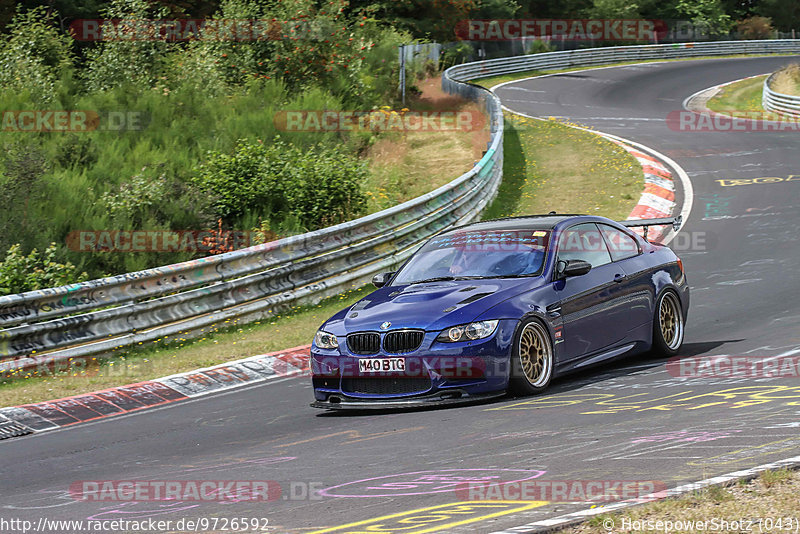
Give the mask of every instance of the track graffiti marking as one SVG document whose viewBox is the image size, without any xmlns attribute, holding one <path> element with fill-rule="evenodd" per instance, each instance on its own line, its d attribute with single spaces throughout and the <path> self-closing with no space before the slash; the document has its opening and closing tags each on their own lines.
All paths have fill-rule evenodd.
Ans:
<svg viewBox="0 0 800 534">
<path fill-rule="evenodd" d="M 399 532 L 406 534 L 421 534 L 435 532 L 445 532 L 455 527 L 479 522 L 510 514 L 522 512 L 546 505 L 548 501 L 486 501 L 466 504 L 462 503 L 452 503 L 413 510 L 314 531 L 309 534 L 344 533 L 354 534 L 368 532 L 378 534 L 388 534 Z"/>
<path fill-rule="evenodd" d="M 694 394 L 692 389 L 669 395 L 655 397 L 650 393 L 638 393 L 624 396 L 608 393 L 586 394 L 561 394 L 490 408 L 486 411 L 526 410 L 578 406 L 582 409 L 589 408 L 586 412 L 581 410 L 580 415 L 590 415 L 613 414 L 629 411 L 635 412 L 656 411 L 681 411 L 700 410 L 712 407 L 732 409 L 740 409 L 763 404 L 773 403 L 788 406 L 800 406 L 800 386 L 774 385 L 776 386 L 745 386 Z"/>
<path fill-rule="evenodd" d="M 725 179 L 715 180 L 723 187 L 727 187 L 748 185 L 767 184 L 786 182 L 800 182 L 800 175 L 790 175 L 787 177 L 763 177 L 748 179 Z"/>
<path fill-rule="evenodd" d="M 712 217 L 724 215 L 728 215 L 730 212 L 730 201 L 736 197 L 723 197 L 718 194 L 701 196 L 698 200 L 704 207 L 704 217 Z"/>
</svg>

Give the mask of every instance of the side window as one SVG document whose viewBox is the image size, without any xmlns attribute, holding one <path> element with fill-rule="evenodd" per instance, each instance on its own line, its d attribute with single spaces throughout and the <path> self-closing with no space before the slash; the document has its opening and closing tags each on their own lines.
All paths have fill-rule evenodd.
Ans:
<svg viewBox="0 0 800 534">
<path fill-rule="evenodd" d="M 626 233 L 607 225 L 600 224 L 599 226 L 608 245 L 613 261 L 617 261 L 636 256 L 640 253 L 639 247 L 636 241 Z"/>
<path fill-rule="evenodd" d="M 589 262 L 594 267 L 610 263 L 611 257 L 600 231 L 594 223 L 584 223 L 569 228 L 563 232 L 559 240 L 558 249 L 558 261 L 577 260 L 583 260 Z"/>
</svg>

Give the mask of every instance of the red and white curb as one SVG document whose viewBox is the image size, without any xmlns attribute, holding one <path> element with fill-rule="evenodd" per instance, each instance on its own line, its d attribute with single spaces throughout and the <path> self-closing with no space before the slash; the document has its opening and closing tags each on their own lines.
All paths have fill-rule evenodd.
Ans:
<svg viewBox="0 0 800 534">
<path fill-rule="evenodd" d="M 727 486 L 739 480 L 752 480 L 764 471 L 782 469 L 797 469 L 800 465 L 800 455 L 783 460 L 760 465 L 754 468 L 737 471 L 676 487 L 668 490 L 655 493 L 637 498 L 600 506 L 548 519 L 537 521 L 495 532 L 490 534 L 518 534 L 555 532 L 581 523 L 594 516 L 616 512 L 635 506 L 649 503 L 715 486 Z M 614 530 L 614 525 L 610 523 L 609 531 Z"/>
<path fill-rule="evenodd" d="M 310 344 L 282 351 L 240 359 L 215 366 L 172 375 L 161 378 L 55 400 L 0 409 L 0 440 L 8 438 L 56 429 L 81 423 L 130 413 L 179 401 L 191 399 L 234 388 L 281 378 L 308 374 Z"/>
<path fill-rule="evenodd" d="M 673 177 L 667 166 L 657 159 L 634 148 L 618 140 L 610 138 L 608 139 L 624 149 L 640 163 L 644 174 L 645 188 L 637 204 L 628 216 L 629 220 L 637 219 L 660 218 L 670 217 L 675 209 L 675 185 Z M 648 240 L 655 242 L 661 242 L 668 231 L 670 226 L 653 227 L 648 236 Z M 642 235 L 643 229 L 637 228 L 633 230 Z"/>
</svg>

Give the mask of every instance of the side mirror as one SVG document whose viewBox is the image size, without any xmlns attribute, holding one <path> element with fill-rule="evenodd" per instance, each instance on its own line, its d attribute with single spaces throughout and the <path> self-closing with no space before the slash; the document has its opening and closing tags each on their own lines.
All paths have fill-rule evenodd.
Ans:
<svg viewBox="0 0 800 534">
<path fill-rule="evenodd" d="M 565 278 L 584 275 L 590 271 L 592 267 L 590 263 L 582 260 L 572 260 L 562 261 L 564 260 L 558 262 L 557 267 L 558 271 L 557 272 L 559 278 Z"/>
<path fill-rule="evenodd" d="M 394 276 L 395 272 L 385 272 L 376 275 L 372 278 L 372 282 L 375 287 L 380 288 L 386 285 L 393 276 Z"/>
</svg>

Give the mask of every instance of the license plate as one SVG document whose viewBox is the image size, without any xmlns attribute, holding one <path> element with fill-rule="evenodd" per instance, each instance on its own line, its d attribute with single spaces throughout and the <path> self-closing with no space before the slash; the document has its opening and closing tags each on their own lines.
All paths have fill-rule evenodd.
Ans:
<svg viewBox="0 0 800 534">
<path fill-rule="evenodd" d="M 372 358 L 370 359 L 359 359 L 359 371 L 363 373 L 382 372 L 405 371 L 405 358 Z"/>
</svg>

